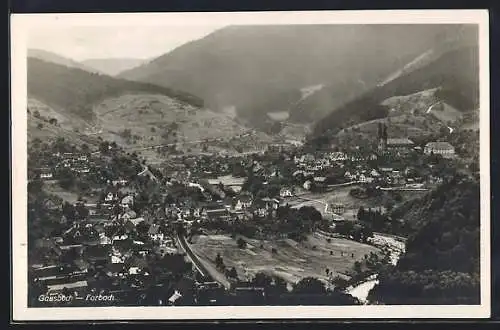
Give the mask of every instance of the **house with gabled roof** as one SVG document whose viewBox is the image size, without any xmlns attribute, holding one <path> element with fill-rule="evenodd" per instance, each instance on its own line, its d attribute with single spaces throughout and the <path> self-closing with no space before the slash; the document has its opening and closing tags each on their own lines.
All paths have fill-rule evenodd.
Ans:
<svg viewBox="0 0 500 330">
<path fill-rule="evenodd" d="M 148 231 L 148 236 L 153 240 L 162 240 L 164 236 L 160 229 L 160 225 L 158 224 L 151 224 Z"/>
<path fill-rule="evenodd" d="M 241 210 L 249 208 L 252 206 L 253 199 L 251 195 L 247 194 L 240 194 L 236 199 L 235 210 Z"/>
</svg>

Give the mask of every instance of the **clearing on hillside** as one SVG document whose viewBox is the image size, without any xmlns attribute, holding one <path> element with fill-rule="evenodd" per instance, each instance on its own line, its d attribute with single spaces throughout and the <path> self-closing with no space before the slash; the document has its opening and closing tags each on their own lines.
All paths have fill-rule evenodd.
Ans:
<svg viewBox="0 0 500 330">
<path fill-rule="evenodd" d="M 185 104 L 166 96 L 160 95 L 130 94 L 105 100 L 93 108 L 98 122 L 98 126 L 107 128 L 102 137 L 128 147 L 140 148 L 164 145 L 176 145 L 179 149 L 198 148 L 205 142 L 213 142 L 217 139 L 228 140 L 233 137 L 246 133 L 248 129 L 234 121 L 227 115 L 206 109 L 201 109 Z"/>
<path fill-rule="evenodd" d="M 229 236 L 223 235 L 202 235 L 193 237 L 192 242 L 193 251 L 203 260 L 215 264 L 215 258 L 219 252 L 222 257 L 226 267 L 235 267 L 240 279 L 251 279 L 256 273 L 261 272 L 280 277 L 290 283 L 295 283 L 305 277 L 311 276 L 323 280 L 336 275 L 347 276 L 355 261 L 363 259 L 364 255 L 373 252 L 378 253 L 378 249 L 372 246 L 345 239 L 333 238 L 328 242 L 326 238 L 313 234 L 308 236 L 306 241 L 299 243 L 290 239 L 262 240 L 243 238 L 247 243 L 246 248 L 242 249 L 238 248 L 237 241 Z M 327 267 L 331 274 L 327 275 Z"/>
</svg>

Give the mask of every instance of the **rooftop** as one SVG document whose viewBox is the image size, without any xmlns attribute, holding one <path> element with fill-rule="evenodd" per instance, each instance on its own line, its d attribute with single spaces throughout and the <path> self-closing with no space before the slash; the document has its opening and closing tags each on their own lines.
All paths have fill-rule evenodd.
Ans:
<svg viewBox="0 0 500 330">
<path fill-rule="evenodd" d="M 388 146 L 395 145 L 413 145 L 414 143 L 414 142 L 407 138 L 388 138 L 387 140 L 387 144 Z"/>
<path fill-rule="evenodd" d="M 454 147 L 448 142 L 430 142 L 425 145 L 426 148 L 439 149 L 453 149 Z"/>
</svg>

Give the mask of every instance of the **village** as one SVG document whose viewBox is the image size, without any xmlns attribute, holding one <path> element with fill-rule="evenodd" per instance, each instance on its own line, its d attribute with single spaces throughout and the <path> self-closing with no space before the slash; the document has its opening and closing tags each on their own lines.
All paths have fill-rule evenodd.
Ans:
<svg viewBox="0 0 500 330">
<path fill-rule="evenodd" d="M 374 274 L 381 263 L 391 260 L 404 250 L 404 225 L 387 215 L 393 207 L 411 196 L 425 193 L 453 174 L 454 168 L 462 168 L 462 163 L 453 146 L 447 141 L 431 141 L 419 146 L 407 138 L 388 138 L 386 125 L 380 124 L 372 147 L 344 150 L 336 144 L 328 150 L 309 150 L 305 147 L 282 142 L 269 145 L 266 151 L 233 156 L 208 154 L 170 157 L 161 167 L 153 167 L 134 153 L 128 153 L 116 145 L 103 141 L 96 152 L 85 145 L 78 148 L 60 139 L 50 144 L 37 141 L 29 154 L 28 190 L 31 195 L 28 216 L 34 227 L 29 234 L 31 303 L 36 306 L 139 305 L 196 305 L 285 303 L 298 298 L 294 293 L 294 285 L 305 279 L 316 278 L 328 288 L 347 288 Z M 61 189 L 74 192 L 72 201 L 57 195 Z M 311 260 L 296 265 L 301 250 L 309 256 Z M 248 262 L 259 263 L 263 258 L 276 265 L 262 264 L 253 268 Z M 343 290 L 349 302 L 360 303 Z M 217 236 L 228 243 L 215 243 Z M 246 264 L 242 265 L 245 255 L 250 255 Z M 247 274 L 244 268 L 254 270 Z"/>
</svg>

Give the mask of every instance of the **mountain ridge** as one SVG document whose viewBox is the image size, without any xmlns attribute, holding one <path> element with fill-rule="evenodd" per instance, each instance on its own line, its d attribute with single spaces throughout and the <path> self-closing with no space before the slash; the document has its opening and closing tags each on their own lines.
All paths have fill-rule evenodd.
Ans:
<svg viewBox="0 0 500 330">
<path fill-rule="evenodd" d="M 413 71 L 403 75 L 383 85 L 375 87 L 353 100 L 348 102 L 336 109 L 315 124 L 312 142 L 316 138 L 326 134 L 325 138 L 334 135 L 333 131 L 367 121 L 388 117 L 390 109 L 381 103 L 390 97 L 407 95 L 434 88 L 439 88 L 435 94 L 436 98 L 465 113 L 477 108 L 479 100 L 478 47 L 473 46 L 454 49 L 445 53 L 435 60 Z"/>
<path fill-rule="evenodd" d="M 95 69 L 95 70 L 106 74 L 112 76 L 116 76 L 121 73 L 125 71 L 129 70 L 147 62 L 152 60 L 148 58 L 146 59 L 134 58 L 94 58 L 92 59 L 88 59 L 81 61 L 82 64 Z"/>
<path fill-rule="evenodd" d="M 202 39 L 189 42 L 137 68 L 123 72 L 119 77 L 179 88 L 204 98 L 208 106 L 215 110 L 235 105 L 238 116 L 251 120 L 258 126 L 264 123 L 268 112 L 285 111 L 302 96 L 300 90 L 306 86 L 324 84 L 325 88 L 303 102 L 299 110 L 291 110 L 290 118 L 296 122 L 311 122 L 322 118 L 326 113 L 363 93 L 418 56 L 447 40 L 457 39 L 456 35 L 464 34 L 466 39 L 475 34 L 475 28 L 452 25 L 432 26 L 404 25 L 400 26 L 379 25 L 375 26 L 315 25 L 293 26 L 232 26 L 218 30 Z"/>
<path fill-rule="evenodd" d="M 87 71 L 77 68 L 69 67 L 45 61 L 35 58 L 28 58 L 28 95 L 40 100 L 50 106 L 57 108 L 62 108 L 69 113 L 86 120 L 92 120 L 93 116 L 92 107 L 95 103 L 104 98 L 111 96 L 116 96 L 126 92 L 142 92 L 163 94 L 187 103 L 191 103 L 196 106 L 203 107 L 203 101 L 195 96 L 180 91 L 145 83 L 141 83 L 114 78 L 110 76 Z"/>
<path fill-rule="evenodd" d="M 64 66 L 71 68 L 77 68 L 86 71 L 94 73 L 101 73 L 100 71 L 88 66 L 83 63 L 64 56 L 58 54 L 53 52 L 48 51 L 41 49 L 29 48 L 27 54 L 28 58 L 34 58 L 48 62 Z"/>
</svg>

